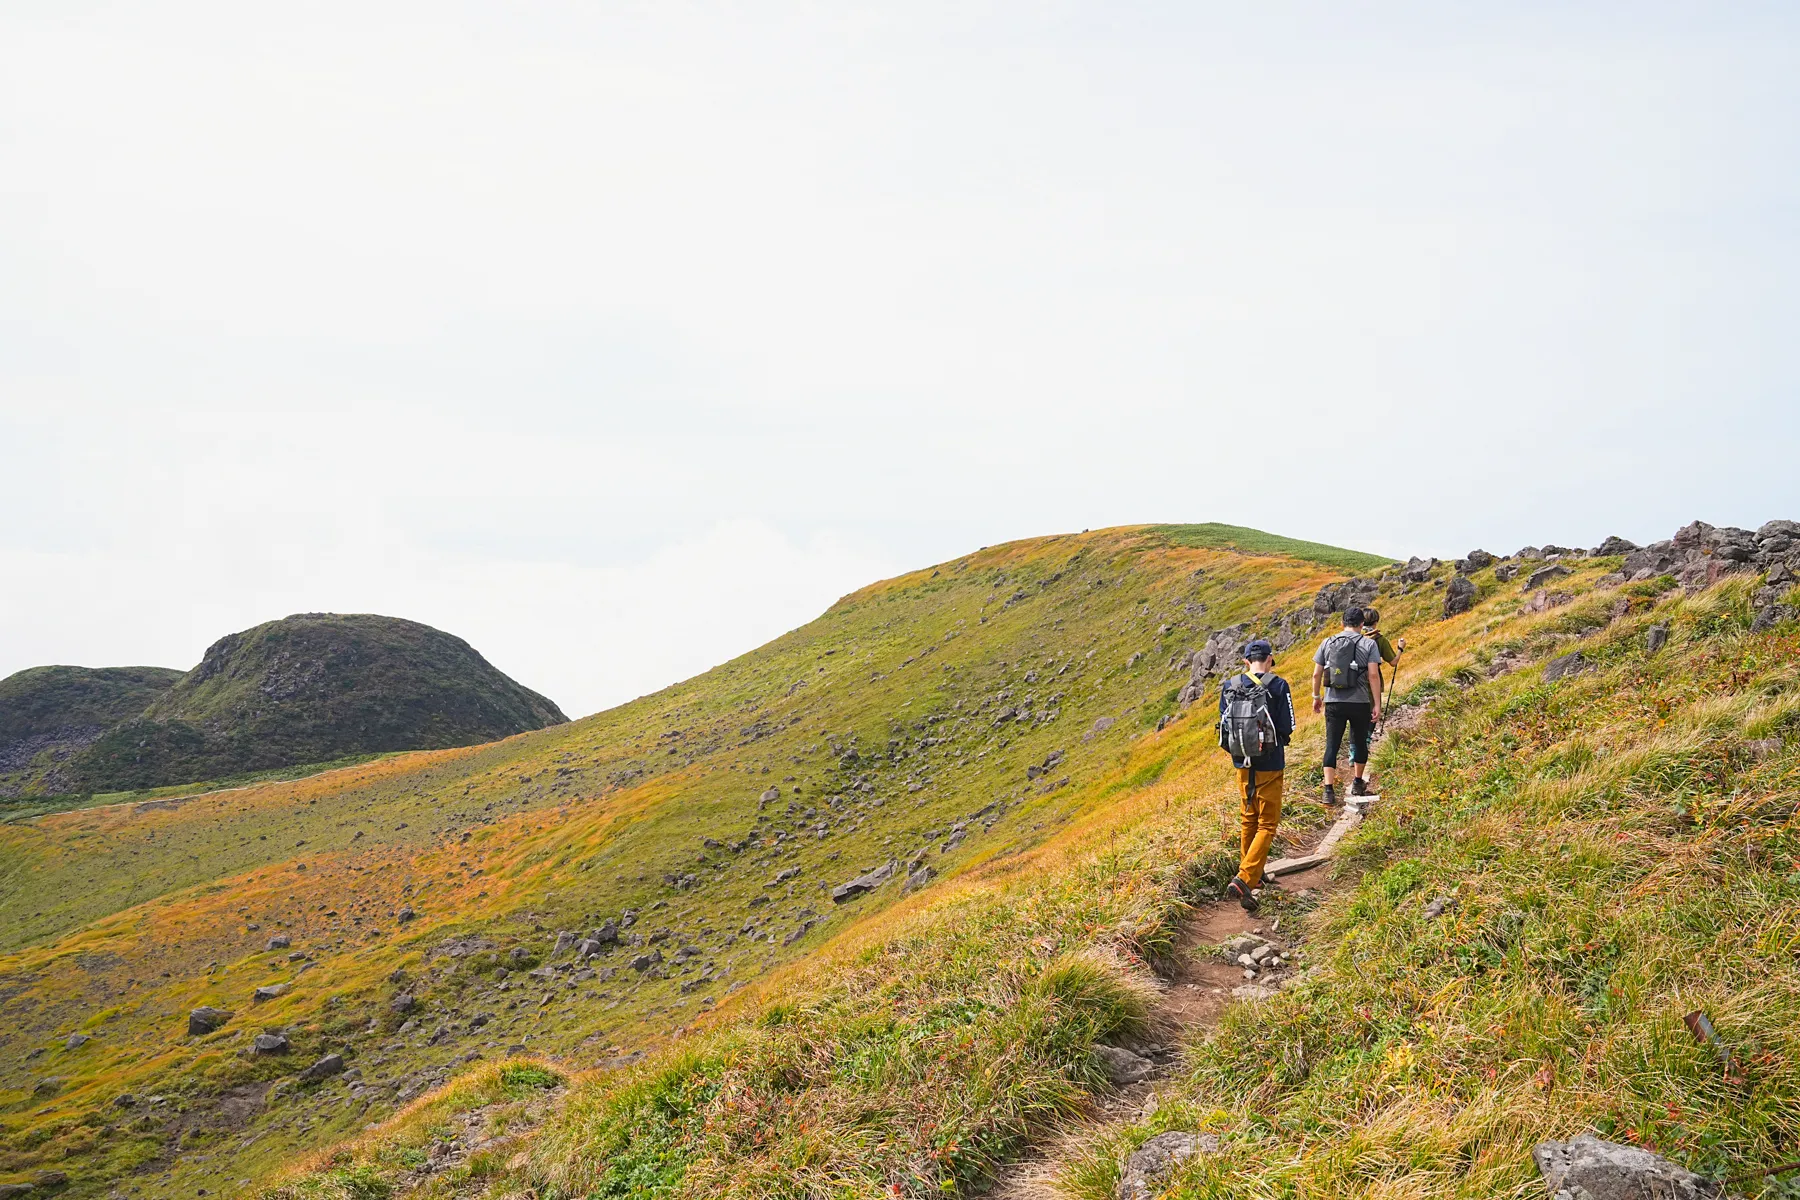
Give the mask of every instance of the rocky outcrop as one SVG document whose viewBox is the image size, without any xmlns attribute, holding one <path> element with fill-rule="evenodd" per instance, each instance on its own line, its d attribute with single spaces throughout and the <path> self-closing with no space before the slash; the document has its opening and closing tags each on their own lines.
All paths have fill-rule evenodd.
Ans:
<svg viewBox="0 0 1800 1200">
<path fill-rule="evenodd" d="M 1468 611 L 1472 608 L 1477 596 L 1477 589 L 1473 581 L 1465 575 L 1459 575 L 1450 582 L 1445 594 L 1443 615 L 1446 619 Z"/>
<path fill-rule="evenodd" d="M 898 870 L 898 864 L 896 860 L 891 859 L 880 866 L 857 876 L 833 889 L 830 894 L 834 903 L 843 903 L 872 891 L 889 881 Z"/>
<path fill-rule="evenodd" d="M 1220 1146 L 1216 1135 L 1171 1131 L 1153 1136 L 1126 1158 L 1115 1193 L 1117 1200 L 1149 1200 L 1162 1190 L 1161 1184 L 1181 1165 L 1198 1154 L 1218 1153 Z"/>
<path fill-rule="evenodd" d="M 1568 1142 L 1546 1142 L 1533 1149 L 1533 1158 L 1553 1200 L 1709 1200 L 1719 1194 L 1711 1182 L 1648 1150 L 1606 1141 L 1584 1133 Z"/>
<path fill-rule="evenodd" d="M 233 1012 L 209 1006 L 201 1006 L 191 1011 L 188 1020 L 188 1035 L 193 1036 L 201 1036 L 212 1033 L 225 1025 L 234 1016 Z"/>
</svg>

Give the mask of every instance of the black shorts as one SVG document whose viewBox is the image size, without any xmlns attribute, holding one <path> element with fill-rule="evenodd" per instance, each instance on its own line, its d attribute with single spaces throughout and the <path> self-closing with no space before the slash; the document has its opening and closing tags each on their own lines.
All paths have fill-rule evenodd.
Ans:
<svg viewBox="0 0 1800 1200">
<path fill-rule="evenodd" d="M 1357 764 L 1367 764 L 1369 756 L 1369 746 L 1373 723 L 1373 704 L 1369 703 L 1328 702 L 1324 706 L 1326 730 L 1324 766 L 1336 767 L 1343 735 L 1347 725 L 1351 736 L 1351 761 Z"/>
</svg>

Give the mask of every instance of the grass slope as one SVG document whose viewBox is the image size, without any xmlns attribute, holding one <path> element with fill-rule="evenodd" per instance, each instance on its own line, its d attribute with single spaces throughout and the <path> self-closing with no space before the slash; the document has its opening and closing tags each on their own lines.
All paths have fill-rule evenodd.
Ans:
<svg viewBox="0 0 1800 1200">
<path fill-rule="evenodd" d="M 1529 1146 L 1587 1128 L 1666 1152 L 1718 1178 L 1788 1160 L 1800 1121 L 1796 1007 L 1800 1007 L 1800 845 L 1795 839 L 1800 634 L 1791 622 L 1752 632 L 1751 580 L 1731 579 L 1690 597 L 1665 580 L 1608 590 L 1595 585 L 1618 560 L 1595 560 L 1559 584 L 1574 600 L 1542 611 L 1519 586 L 1480 572 L 1475 610 L 1441 621 L 1441 585 L 1385 587 L 1386 624 L 1406 633 L 1413 723 L 1383 746 L 1384 803 L 1341 852 L 1350 889 L 1323 905 L 1285 897 L 1268 911 L 1304 939 L 1316 971 L 1306 985 L 1234 1011 L 1214 1036 L 1190 1048 L 1190 1070 L 1146 1120 L 1093 1147 L 1062 1180 L 1070 1195 L 1111 1196 L 1120 1154 L 1164 1128 L 1208 1129 L 1223 1145 L 1170 1180 L 1168 1195 L 1526 1196 L 1537 1187 Z M 536 1129 L 514 1129 L 506 1153 L 408 1172 L 449 1126 L 399 1120 L 351 1140 L 286 1178 L 277 1197 L 350 1197 L 403 1183 L 420 1196 L 919 1196 L 979 1192 L 995 1166 L 1048 1133 L 1098 1085 L 1091 1043 L 1132 1026 L 1185 903 L 1215 892 L 1233 862 L 1230 778 L 1202 714 L 1139 737 L 1095 784 L 1104 798 L 1042 844 L 986 863 L 853 929 L 762 983 L 678 1044 L 634 1068 L 581 1075 Z M 1704 1008 L 1730 1044 L 1741 1078 L 1686 1034 L 1680 1016 Z M 1317 722 L 1305 719 L 1295 752 L 1297 783 L 1316 783 Z M 1545 662 L 1578 650 L 1589 669 L 1550 683 Z M 1449 917 L 1426 920 L 1424 900 L 1457 897 Z M 1653 624 L 1670 629 L 1668 645 L 1652 653 L 1645 638 Z M 1319 819 L 1297 802 L 1289 819 Z"/>
<path fill-rule="evenodd" d="M 523 1045 L 579 1069 L 616 1062 L 679 1037 L 712 1010 L 737 1010 L 756 986 L 883 909 L 958 887 L 962 873 L 1016 861 L 1158 777 L 1169 760 L 1122 762 L 1174 707 L 1180 653 L 1218 626 L 1309 605 L 1316 590 L 1341 576 L 1313 564 L 1175 547 L 1139 529 L 1004 545 L 857 592 L 809 625 L 708 674 L 607 713 L 483 746 L 401 755 L 291 782 L 60 813 L 0 829 L 0 1173 L 62 1164 L 80 1195 L 125 1179 L 148 1195 L 233 1189 L 404 1105 L 474 1061 Z M 903 902 L 898 882 L 843 906 L 828 888 L 891 859 L 931 867 L 937 881 Z M 629 943 L 576 968 L 556 934 L 594 930 L 611 919 Z M 326 1049 L 346 1053 L 352 1071 L 321 1084 L 295 1084 L 295 1069 Z M 203 1002 L 238 1013 L 220 1034 L 188 1039 L 185 1013 Z M 250 1056 L 249 1036 L 266 1026 L 284 1029 L 294 1049 L 283 1059 Z M 251 992 L 272 983 L 292 990 L 259 1004 Z M 166 1100 L 118 1109 L 119 1093 Z"/>
<path fill-rule="evenodd" d="M 383 752 L 466 746 L 565 721 L 555 704 L 501 674 L 462 639 L 415 622 L 373 615 L 300 614 L 227 636 L 208 649 L 201 663 L 156 699 L 140 717 L 109 730 L 68 764 L 68 773 L 81 790 L 96 792 L 151 788 Z"/>
</svg>

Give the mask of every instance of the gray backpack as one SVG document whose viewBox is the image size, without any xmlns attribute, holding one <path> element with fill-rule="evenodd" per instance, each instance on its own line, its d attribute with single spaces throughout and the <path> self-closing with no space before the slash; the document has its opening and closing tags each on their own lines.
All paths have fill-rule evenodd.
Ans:
<svg viewBox="0 0 1800 1200">
<path fill-rule="evenodd" d="M 1252 759 L 1278 746 L 1277 730 L 1269 707 L 1269 693 L 1264 684 L 1248 674 L 1241 674 L 1226 683 L 1223 688 L 1224 703 L 1219 723 L 1220 746 L 1231 754 L 1235 765 L 1248 768 Z"/>
<path fill-rule="evenodd" d="M 1346 632 L 1335 636 L 1328 641 L 1325 655 L 1326 683 L 1330 689 L 1346 692 L 1360 690 L 1365 684 L 1368 661 L 1361 656 L 1362 634 Z"/>
</svg>

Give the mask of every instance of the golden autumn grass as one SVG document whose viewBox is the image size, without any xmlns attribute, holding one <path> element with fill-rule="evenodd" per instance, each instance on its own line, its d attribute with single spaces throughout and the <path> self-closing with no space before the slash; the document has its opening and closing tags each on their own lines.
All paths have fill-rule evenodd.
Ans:
<svg viewBox="0 0 1800 1200">
<path fill-rule="evenodd" d="M 0 872 L 27 885 L 0 900 L 0 930 L 15 946 L 0 963 L 0 1042 L 0 1179 L 56 1164 L 83 1195 L 123 1180 L 149 1194 L 223 1190 L 283 1167 L 450 1080 L 472 1051 L 490 1062 L 518 1040 L 577 1069 L 664 1044 L 764 1007 L 768 996 L 801 984 L 785 969 L 829 942 L 849 947 L 881 941 L 894 888 L 840 911 L 818 889 L 886 857 L 928 846 L 940 880 L 895 910 L 913 915 L 937 896 L 977 895 L 1010 879 L 1059 872 L 1077 844 L 1162 803 L 1197 761 L 1179 732 L 1152 733 L 1181 680 L 1165 660 L 1218 625 L 1304 604 L 1337 573 L 1317 564 L 1182 547 L 1139 530 L 1116 530 L 1002 546 L 858 591 L 806 628 L 696 680 L 579 723 L 468 750 L 400 756 L 316 776 L 182 800 L 71 812 L 0 830 Z M 691 995 L 680 973 L 546 988 L 546 1008 L 497 990 L 503 967 L 544 961 L 557 928 L 583 929 L 628 909 L 708 948 L 720 972 Z M 702 848 L 777 823 L 797 834 L 801 806 L 833 821 L 825 839 L 760 837 L 737 855 Z M 291 1087 L 293 1070 L 327 1049 L 349 1054 L 359 1098 L 341 1081 Z M 240 1014 L 222 1033 L 186 1038 L 185 1011 L 205 1002 Z M 286 1031 L 295 1050 L 282 1062 L 246 1056 L 247 1036 L 265 1026 Z M 996 801 L 1002 810 L 947 853 L 937 848 L 949 825 Z M 404 987 L 419 994 L 423 1026 L 406 1033 L 387 1002 Z M 1055 776 L 1028 782 L 1023 769 L 1055 749 L 1068 755 Z M 756 798 L 771 783 L 784 790 L 779 816 L 761 814 Z M 804 888 L 764 889 L 769 875 L 799 866 Z M 258 1005 L 247 997 L 260 984 L 291 984 L 288 994 Z M 117 1094 L 166 1097 L 163 1106 L 116 1109 Z M 450 938 L 482 949 L 454 961 L 437 953 Z M 1029 697 L 1031 720 L 994 718 Z M 308 958 L 264 948 L 277 933 Z M 749 918 L 761 921 L 752 938 L 731 933 Z M 92 1035 L 77 1050 L 61 1045 L 70 1032 Z M 1112 731 L 1090 731 L 1097 716 L 1117 719 Z M 692 890 L 666 881 L 700 875 Z"/>
<path fill-rule="evenodd" d="M 1587 1128 L 1655 1147 L 1716 1176 L 1778 1160 L 1800 1128 L 1794 1067 L 1800 912 L 1793 721 L 1800 707 L 1794 631 L 1750 635 L 1745 585 L 1731 581 L 1692 599 L 1655 586 L 1591 592 L 1603 563 L 1577 577 L 1575 604 L 1533 615 L 1514 591 L 1494 589 L 1475 612 L 1446 622 L 1423 621 L 1431 592 L 1387 607 L 1412 619 L 1409 699 L 1431 705 L 1422 723 L 1383 748 L 1386 801 L 1348 850 L 1342 869 L 1361 883 L 1306 919 L 1319 975 L 1305 987 L 1233 1013 L 1219 1031 L 1191 1048 L 1191 1070 L 1148 1122 L 1100 1139 L 1063 1177 L 1072 1195 L 1110 1196 L 1119 1154 L 1162 1128 L 1208 1128 L 1226 1147 L 1173 1182 L 1173 1195 L 1523 1196 L 1535 1185 L 1529 1146 Z M 1202 722 L 1184 721 L 1135 745 L 1098 789 L 1110 796 L 1047 843 L 894 908 L 771 979 L 702 1034 L 632 1070 L 583 1077 L 502 1171 L 440 1188 L 447 1194 L 566 1196 L 890 1196 L 968 1192 L 1077 1108 L 1096 1082 L 1087 1047 L 1129 1015 L 1179 911 L 1217 886 L 1230 830 L 1226 775 Z M 1689 1007 L 1705 1008 L 1732 1044 L 1747 1080 L 1736 1085 L 1679 1024 Z M 281 1189 L 283 1193 L 354 1175 L 382 1187 L 381 1159 L 350 1148 Z M 1596 667 L 1559 685 L 1543 684 L 1538 663 L 1578 647 Z M 1642 646 L 1653 620 L 1673 625 L 1671 645 L 1653 659 Z M 1448 919 L 1426 922 L 1421 902 L 1439 894 L 1459 900 Z"/>
</svg>

